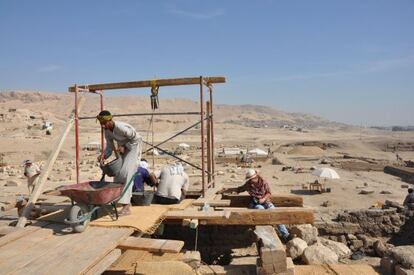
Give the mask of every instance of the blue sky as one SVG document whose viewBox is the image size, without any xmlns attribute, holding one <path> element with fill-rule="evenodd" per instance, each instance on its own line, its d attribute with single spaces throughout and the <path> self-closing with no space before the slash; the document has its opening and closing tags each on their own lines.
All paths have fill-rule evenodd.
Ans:
<svg viewBox="0 0 414 275">
<path fill-rule="evenodd" d="M 336 0 L 314 1 L 276 0 L 258 1 L 236 0 L 207 1 L 195 0 L 155 1 L 105 1 L 37 1 L 1 0 L 0 8 L 0 90 L 27 90 L 64 91 L 75 82 L 80 84 L 205 75 L 221 75 L 227 77 L 228 83 L 216 86 L 216 102 L 230 104 L 255 104 L 268 105 L 284 111 L 311 113 L 333 120 L 358 125 L 414 125 L 414 1 L 404 0 Z M 161 95 L 195 98 L 193 89 L 181 88 L 161 89 Z M 145 90 L 139 90 L 137 94 L 150 94 Z"/>
</svg>

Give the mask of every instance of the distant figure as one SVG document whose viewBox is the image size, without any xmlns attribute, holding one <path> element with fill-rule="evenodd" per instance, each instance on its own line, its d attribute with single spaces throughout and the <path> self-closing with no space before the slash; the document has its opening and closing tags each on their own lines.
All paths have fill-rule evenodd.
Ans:
<svg viewBox="0 0 414 275">
<path fill-rule="evenodd" d="M 405 206 L 409 208 L 413 207 L 414 205 L 414 192 L 413 188 L 409 188 L 408 191 L 408 193 L 403 203 L 403 206 Z"/>
<path fill-rule="evenodd" d="M 240 151 L 240 158 L 241 162 L 247 163 L 248 160 L 247 155 L 248 154 L 246 154 L 242 151 Z"/>
<path fill-rule="evenodd" d="M 134 181 L 133 192 L 144 192 L 144 185 L 145 183 L 152 187 L 153 186 L 155 186 L 157 180 L 156 179 L 155 175 L 149 172 L 148 167 L 149 169 L 149 165 L 148 162 L 144 159 L 142 159 L 135 175 Z"/>
<path fill-rule="evenodd" d="M 180 163 L 179 164 L 164 167 L 158 175 L 159 181 L 157 185 L 157 190 L 154 196 L 154 203 L 161 204 L 178 204 L 181 200 L 185 198 L 186 193 L 189 187 L 189 179 L 188 175 L 184 171 L 184 169 Z"/>
<path fill-rule="evenodd" d="M 221 191 L 220 193 L 229 192 L 235 192 L 240 193 L 246 191 L 250 194 L 250 201 L 249 208 L 256 209 L 272 209 L 276 207 L 271 200 L 271 191 L 268 182 L 263 179 L 254 169 L 248 169 L 246 174 L 246 178 L 245 183 L 241 186 L 233 188 L 228 188 Z M 282 225 L 278 225 L 278 229 L 285 242 L 289 239 L 289 233 L 285 225 L 281 224 Z"/>
<path fill-rule="evenodd" d="M 29 193 L 29 197 L 31 195 L 33 191 L 35 186 L 34 182 L 41 172 L 40 168 L 30 160 L 26 160 L 23 162 L 24 170 L 24 175 L 27 179 L 28 189 Z"/>
</svg>

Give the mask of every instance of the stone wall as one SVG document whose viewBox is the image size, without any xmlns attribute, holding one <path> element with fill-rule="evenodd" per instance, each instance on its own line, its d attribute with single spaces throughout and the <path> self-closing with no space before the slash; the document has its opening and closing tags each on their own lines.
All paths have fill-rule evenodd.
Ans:
<svg viewBox="0 0 414 275">
<path fill-rule="evenodd" d="M 318 228 L 319 235 L 327 238 L 336 241 L 346 244 L 352 251 L 361 251 L 369 255 L 378 256 L 382 256 L 385 250 L 389 249 L 392 245 L 386 243 L 387 240 L 398 235 L 406 223 L 407 219 L 410 219 L 410 214 L 401 208 L 397 208 L 381 209 L 373 209 L 346 211 L 339 213 L 335 219 L 331 221 L 316 222 L 314 225 Z"/>
</svg>

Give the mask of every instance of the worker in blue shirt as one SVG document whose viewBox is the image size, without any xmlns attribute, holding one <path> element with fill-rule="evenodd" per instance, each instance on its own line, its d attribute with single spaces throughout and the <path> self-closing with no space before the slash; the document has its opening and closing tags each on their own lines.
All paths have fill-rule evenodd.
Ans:
<svg viewBox="0 0 414 275">
<path fill-rule="evenodd" d="M 140 162 L 139 166 L 135 175 L 134 181 L 133 192 L 144 192 L 144 183 L 148 184 L 151 187 L 155 185 L 157 180 L 156 179 L 155 175 L 149 172 L 148 170 L 149 166 L 148 162 L 144 159 L 143 158 Z"/>
</svg>

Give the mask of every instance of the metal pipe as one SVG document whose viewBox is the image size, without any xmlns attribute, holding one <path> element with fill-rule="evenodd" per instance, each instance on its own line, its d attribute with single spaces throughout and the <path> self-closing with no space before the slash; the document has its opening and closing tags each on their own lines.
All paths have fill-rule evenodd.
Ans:
<svg viewBox="0 0 414 275">
<path fill-rule="evenodd" d="M 176 156 L 173 154 L 157 146 L 143 140 L 142 142 L 157 149 L 158 150 L 174 158 L 191 166 L 197 169 L 202 170 L 202 168 L 181 158 Z"/>
<path fill-rule="evenodd" d="M 104 141 L 105 143 L 104 136 L 104 130 L 101 126 L 101 157 L 103 160 L 104 152 L 105 145 Z M 101 92 L 99 92 L 100 98 L 100 110 L 103 111 L 104 107 L 103 97 L 103 93 Z"/>
<path fill-rule="evenodd" d="M 208 119 L 207 120 L 207 126 L 206 124 L 207 130 L 207 159 L 208 183 L 210 183 L 211 181 L 211 150 L 210 152 L 211 147 L 211 143 L 210 120 L 210 102 L 208 101 L 206 101 L 206 111 Z M 208 184 L 206 188 L 210 188 L 210 184 Z"/>
<path fill-rule="evenodd" d="M 200 115 L 200 112 L 171 112 L 169 113 L 142 113 L 124 114 L 117 114 L 112 116 L 114 117 L 118 117 L 137 116 L 153 116 L 151 115 L 158 116 L 162 116 L 169 115 L 167 116 L 176 115 Z M 92 116 L 88 117 L 82 117 L 78 118 L 81 120 L 90 119 L 96 119 L 96 117 L 95 116 Z"/>
<path fill-rule="evenodd" d="M 74 116 L 75 124 L 75 139 L 76 159 L 76 182 L 78 185 L 80 176 L 79 173 L 80 169 L 79 150 L 79 126 L 78 107 L 78 89 L 76 84 L 75 86 L 75 118 Z"/>
<path fill-rule="evenodd" d="M 189 130 L 195 127 L 202 122 L 200 121 L 198 121 L 198 122 L 190 126 L 176 134 L 157 144 L 156 146 L 159 146 L 180 135 Z M 152 150 L 152 148 L 151 148 L 149 149 L 148 149 L 144 152 L 142 153 L 144 154 Z M 204 119 L 207 120 L 207 118 Z"/>
<path fill-rule="evenodd" d="M 213 119 L 214 121 L 213 110 L 213 88 L 211 84 L 209 85 L 208 85 L 210 100 L 210 109 L 211 107 L 210 114 L 210 118 L 209 116 L 210 121 L 211 133 L 211 148 L 212 166 L 211 164 L 213 179 L 213 189 L 215 186 L 215 155 L 214 136 L 214 124 Z"/>
<path fill-rule="evenodd" d="M 200 104 L 201 128 L 201 159 L 202 177 L 202 181 L 203 197 L 205 197 L 206 190 L 205 187 L 205 176 L 204 169 L 205 171 L 204 164 L 204 139 L 204 112 L 203 89 L 203 78 L 204 77 L 200 76 Z"/>
</svg>

